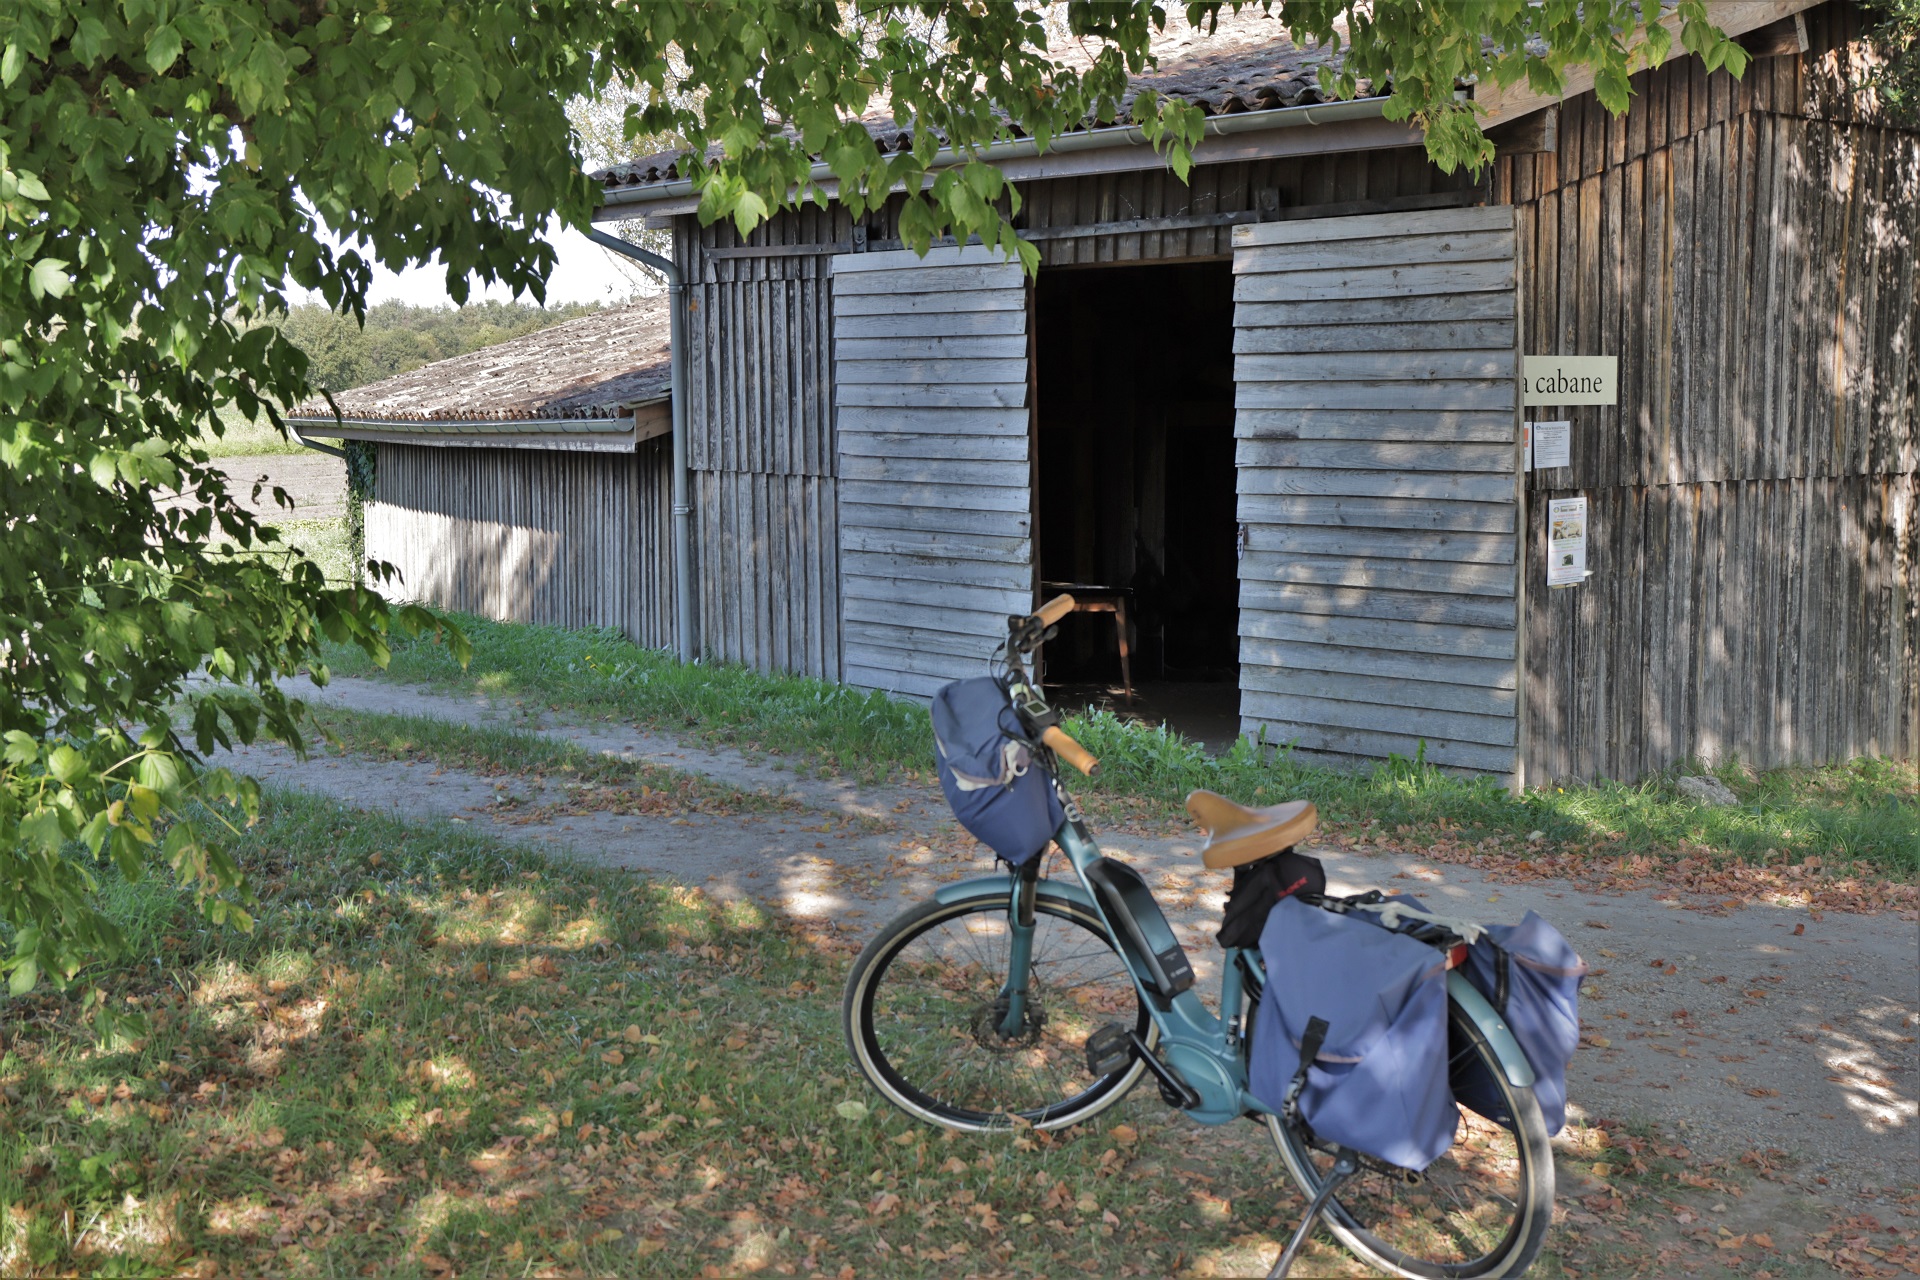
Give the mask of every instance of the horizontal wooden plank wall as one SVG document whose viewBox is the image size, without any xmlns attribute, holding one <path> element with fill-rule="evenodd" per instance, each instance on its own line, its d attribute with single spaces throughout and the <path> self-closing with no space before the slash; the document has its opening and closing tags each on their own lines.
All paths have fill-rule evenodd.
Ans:
<svg viewBox="0 0 1920 1280">
<path fill-rule="evenodd" d="M 676 247 L 689 282 L 688 452 L 692 470 L 700 646 L 713 657 L 766 671 L 785 671 L 839 680 L 842 668 L 839 617 L 838 509 L 830 369 L 831 282 L 822 256 L 716 257 L 710 250 L 830 242 L 847 217 L 837 207 L 829 212 L 810 208 L 772 219 L 743 242 L 728 225 L 701 228 L 682 218 Z"/>
<path fill-rule="evenodd" d="M 1434 763 L 1506 774 L 1514 768 L 1516 743 L 1516 320 L 1513 211 L 1500 207 L 1326 219 L 1241 227 L 1234 238 L 1239 517 L 1248 530 L 1241 572 L 1242 729 L 1317 756 L 1379 758 L 1424 750 Z"/>
<path fill-rule="evenodd" d="M 952 679 L 986 673 L 992 649 L 1005 637 L 1006 616 L 1031 608 L 1034 588 L 1026 333 L 1027 291 L 1020 267 L 979 246 L 933 250 L 924 260 L 907 251 L 847 255 L 833 258 L 845 675 L 849 684 L 924 697 Z"/>
<path fill-rule="evenodd" d="M 1475 181 L 1463 170 L 1447 176 L 1430 163 L 1421 147 L 1197 166 L 1186 184 L 1164 169 L 1022 183 L 1024 201 L 1016 224 L 1035 230 L 1171 217 L 1251 213 L 1267 219 L 1293 208 L 1471 190 Z M 1232 225 L 1048 238 L 1037 242 L 1045 267 L 1222 257 L 1232 253 Z"/>
<path fill-rule="evenodd" d="M 653 441 L 637 455 L 378 444 L 375 499 L 366 509 L 368 554 L 395 565 L 402 577 L 396 596 L 502 620 L 622 629 L 636 642 L 657 648 L 672 643 L 672 621 L 667 454 L 664 441 Z"/>
<path fill-rule="evenodd" d="M 1592 513 L 1589 584 L 1547 592 L 1539 547 L 1529 549 L 1528 779 L 1635 777 L 1687 759 L 1737 757 L 1759 766 L 1843 759 L 1863 753 L 1920 756 L 1920 550 L 1914 512 L 1920 453 L 1920 137 L 1863 118 L 1845 87 L 1854 21 L 1839 5 L 1809 14 L 1813 48 L 1804 55 L 1761 59 L 1741 82 L 1686 58 L 1634 77 L 1634 107 L 1617 121 L 1581 97 L 1562 114 L 1560 153 L 1498 162 L 1495 193 L 1519 204 L 1531 352 L 1620 355 L 1619 406 L 1529 411 L 1572 421 L 1572 466 L 1530 476 L 1529 540 L 1538 541 L 1548 498 L 1585 493 Z"/>
</svg>

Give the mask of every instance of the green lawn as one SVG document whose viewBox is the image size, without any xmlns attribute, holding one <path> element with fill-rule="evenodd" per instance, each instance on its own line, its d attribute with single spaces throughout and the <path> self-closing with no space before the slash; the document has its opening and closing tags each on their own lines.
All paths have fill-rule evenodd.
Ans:
<svg viewBox="0 0 1920 1280">
<path fill-rule="evenodd" d="M 264 418 L 251 422 L 230 407 L 222 412 L 223 433 L 217 435 L 208 430 L 196 443 L 213 458 L 300 454 L 307 451 L 305 447 L 285 437 Z"/>
<path fill-rule="evenodd" d="M 541 860 L 449 825 L 415 825 L 277 793 L 238 851 L 262 898 L 254 934 L 204 929 L 182 896 L 157 880 L 106 888 L 140 963 L 106 980 L 110 998 L 151 1020 L 144 1040 L 97 1049 L 77 1028 L 77 1012 L 52 995 L 1 1003 L 0 1274 L 537 1275 L 773 1273 L 946 1276 L 973 1269 L 1025 1275 L 1264 1271 L 1298 1202 L 1254 1125 L 1195 1135 L 1145 1088 L 1081 1133 L 964 1139 L 906 1121 L 854 1074 L 838 1031 L 839 994 L 853 942 L 800 934 L 750 905 L 724 905 L 693 889 Z M 1330 1246 L 1318 1247 L 1316 1275 L 1345 1266 Z"/>
<path fill-rule="evenodd" d="M 1246 1123 L 1204 1130 L 1167 1110 L 1147 1083 L 1100 1119 L 1069 1133 L 962 1137 L 913 1123 L 884 1104 L 853 1071 L 839 1032 L 840 989 L 859 937 L 805 932 L 748 903 L 722 903 L 690 887 L 540 858 L 450 824 L 411 823 L 273 791 L 235 851 L 259 894 L 253 933 L 209 929 L 165 878 L 103 886 L 138 961 L 102 979 L 109 1000 L 148 1021 L 137 1041 L 95 1044 L 76 1005 L 48 992 L 0 1003 L 0 1275 L 385 1277 L 805 1274 L 809 1276 L 1235 1276 L 1264 1274 L 1302 1208 L 1262 1130 Z M 1558 1149 L 1568 1222 L 1551 1233 L 1534 1276 L 1644 1273 L 1670 1266 L 1750 1275 L 1755 1250 L 1676 1237 L 1672 1214 L 1736 1194 L 1754 1175 L 1605 1121 L 1569 1130 Z M 1300 1275 L 1367 1275 L 1324 1237 L 1309 1246 Z M 1788 1258 L 1803 1244 L 1776 1228 Z"/>
<path fill-rule="evenodd" d="M 1664 775 L 1635 784 L 1537 788 L 1515 798 L 1488 778 L 1467 778 L 1402 759 L 1353 774 L 1307 765 L 1284 751 L 1243 742 L 1225 755 L 1213 755 L 1174 733 L 1098 714 L 1067 726 L 1105 763 L 1101 779 L 1077 785 L 1102 819 L 1175 820 L 1186 792 L 1200 786 L 1258 805 L 1302 796 L 1315 800 L 1330 833 L 1461 850 L 1486 841 L 1510 853 L 1534 850 L 1559 856 L 1683 857 L 1780 867 L 1814 858 L 1823 870 L 1862 870 L 1905 883 L 1920 879 L 1920 765 L 1868 758 L 1830 767 L 1751 774 L 1734 763 L 1713 770 L 1742 800 L 1736 807 L 1703 807 L 1676 793 Z M 922 707 L 809 679 L 766 675 L 723 665 L 688 666 L 610 633 L 461 619 L 475 652 L 464 672 L 437 643 L 397 641 L 387 678 L 519 698 L 583 718 L 609 717 L 754 750 L 780 753 L 802 766 L 869 780 L 928 777 L 932 769 L 929 720 Z M 376 674 L 358 651 L 329 650 L 333 669 L 344 674 Z"/>
</svg>

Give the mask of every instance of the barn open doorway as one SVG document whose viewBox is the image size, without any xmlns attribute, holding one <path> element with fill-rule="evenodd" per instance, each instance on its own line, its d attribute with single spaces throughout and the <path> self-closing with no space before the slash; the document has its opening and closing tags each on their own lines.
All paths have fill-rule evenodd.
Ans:
<svg viewBox="0 0 1920 1280">
<path fill-rule="evenodd" d="M 1038 554 L 1044 594 L 1070 583 L 1083 600 L 1124 606 L 1134 701 L 1125 699 L 1117 612 L 1082 612 L 1066 620 L 1046 654 L 1046 681 L 1067 704 L 1110 706 L 1116 713 L 1160 721 L 1213 747 L 1229 745 L 1238 733 L 1238 604 L 1231 265 L 1221 261 L 1043 269 L 1037 278 L 1034 316 L 1037 431 Z"/>
</svg>

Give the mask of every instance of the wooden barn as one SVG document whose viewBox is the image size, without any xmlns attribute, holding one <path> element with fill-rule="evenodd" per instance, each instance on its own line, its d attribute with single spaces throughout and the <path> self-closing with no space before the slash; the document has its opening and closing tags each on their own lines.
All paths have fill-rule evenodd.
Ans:
<svg viewBox="0 0 1920 1280">
<path fill-rule="evenodd" d="M 580 318 L 334 396 L 339 415 L 322 399 L 311 400 L 288 415 L 300 432 L 373 445 L 375 491 L 364 512 L 367 554 L 393 564 L 402 577 L 402 596 L 497 619 L 615 628 L 664 646 L 672 631 L 672 579 L 664 570 L 670 541 L 670 369 L 668 308 L 662 297 Z"/>
<path fill-rule="evenodd" d="M 890 210 L 855 221 L 840 206 L 783 213 L 745 239 L 693 216 L 697 198 L 664 155 L 607 170 L 604 221 L 643 219 L 674 234 L 693 589 L 685 603 L 703 653 L 915 696 L 982 669 L 1006 618 L 1063 584 L 1107 611 L 1070 619 L 1049 657 L 1049 679 L 1134 690 L 1141 705 L 1224 704 L 1233 727 L 1335 762 L 1408 755 L 1522 781 L 1640 775 L 1688 757 L 1738 756 L 1758 765 L 1920 752 L 1920 532 L 1916 403 L 1920 398 L 1920 136 L 1854 89 L 1864 55 L 1854 6 L 1773 0 L 1714 5 L 1715 18 L 1756 56 L 1742 81 L 1682 57 L 1633 77 L 1633 109 L 1616 120 L 1577 82 L 1561 100 L 1481 89 L 1501 155 L 1481 178 L 1441 174 L 1377 98 L 1322 102 L 1313 61 L 1249 13 L 1208 34 L 1170 28 L 1146 85 L 1202 105 L 1209 132 L 1183 185 L 1128 127 L 1097 128 L 997 158 L 1024 198 L 1016 220 L 1044 263 L 1034 280 L 976 246 L 904 252 Z M 356 424 L 381 450 L 369 550 L 407 566 L 414 594 L 502 615 L 617 623 L 648 645 L 672 641 L 663 450 L 656 439 L 593 454 L 396 434 Z M 588 597 L 503 580 L 556 569 L 500 560 L 519 515 L 544 511 L 560 559 L 605 583 Z"/>
</svg>

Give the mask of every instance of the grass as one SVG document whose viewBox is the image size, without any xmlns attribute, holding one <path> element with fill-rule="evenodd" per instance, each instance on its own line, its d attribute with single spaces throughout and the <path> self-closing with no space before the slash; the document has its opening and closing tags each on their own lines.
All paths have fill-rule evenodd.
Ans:
<svg viewBox="0 0 1920 1280">
<path fill-rule="evenodd" d="M 1246 742 L 1217 756 L 1175 733 L 1099 714 L 1069 721 L 1069 729 L 1104 762 L 1103 777 L 1077 787 L 1100 818 L 1176 819 L 1186 792 L 1204 787 L 1256 805 L 1305 796 L 1316 802 L 1328 830 L 1413 844 L 1498 842 L 1513 850 L 1539 847 L 1616 855 L 1686 855 L 1771 866 L 1816 859 L 1829 869 L 1864 870 L 1905 883 L 1920 878 L 1920 764 L 1867 758 L 1821 768 L 1750 773 L 1733 761 L 1711 770 L 1741 799 L 1737 806 L 1703 807 L 1676 792 L 1667 774 L 1639 782 L 1533 789 L 1515 798 L 1490 778 L 1456 775 L 1401 758 L 1355 774 L 1308 765 L 1287 752 Z M 776 752 L 821 769 L 868 780 L 926 778 L 932 769 L 928 713 L 916 705 L 799 677 L 771 676 L 723 665 L 688 666 L 611 633 L 462 619 L 475 654 L 464 672 L 437 643 L 397 641 L 387 678 L 519 698 L 578 716 L 615 718 L 747 749 Z M 376 674 L 358 651 L 334 650 L 328 656 L 336 673 Z"/>
<path fill-rule="evenodd" d="M 345 518 L 319 519 L 299 519 L 271 516 L 265 522 L 280 530 L 279 550 L 264 551 L 260 554 L 286 559 L 285 547 L 295 547 L 313 560 L 330 583 L 344 584 L 351 581 L 353 568 L 350 539 Z"/>
<path fill-rule="evenodd" d="M 266 420 L 249 421 L 231 406 L 222 411 L 223 434 L 204 433 L 196 443 L 212 458 L 243 457 L 302 454 L 308 452 L 305 447 L 285 437 Z"/>
<path fill-rule="evenodd" d="M 441 688 L 520 698 L 587 717 L 612 717 L 723 744 L 784 755 L 817 768 L 872 782 L 895 777 L 930 776 L 932 766 L 926 709 L 868 692 L 801 677 L 770 675 L 726 665 L 684 665 L 658 652 L 632 645 L 616 632 L 498 623 L 463 615 L 456 619 L 474 643 L 474 658 L 465 672 L 438 643 L 397 638 L 387 677 Z M 325 652 L 332 671 L 345 675 L 377 674 L 358 649 L 330 645 Z"/>
<path fill-rule="evenodd" d="M 51 994 L 0 1004 L 0 1274 L 333 1275 L 874 1274 L 1239 1274 L 1265 1270 L 1299 1204 L 1253 1125 L 1207 1132 L 1173 1119 L 1147 1087 L 1079 1133 L 964 1139 L 913 1124 L 883 1105 L 853 1074 L 838 1032 L 839 991 L 852 944 L 800 934 L 748 905 L 721 903 L 685 887 L 545 861 L 453 826 L 405 823 L 309 798 L 270 792 L 262 819 L 237 850 L 260 892 L 259 928 L 249 935 L 208 929 L 163 881 L 109 882 L 104 893 L 142 964 L 105 979 L 110 998 L 149 1018 L 143 1040 L 100 1047 L 78 1030 L 76 1011 Z M 1324 1242 L 1307 1259 L 1312 1274 L 1359 1272 Z"/>
<path fill-rule="evenodd" d="M 571 807 L 590 809 L 629 809 L 657 816 L 690 811 L 719 814 L 774 810 L 790 803 L 646 761 L 623 759 L 509 727 L 468 725 L 422 716 L 369 712 L 319 705 L 312 707 L 312 719 L 334 749 L 379 760 L 428 762 L 486 776 L 511 776 L 564 789 Z"/>
</svg>

